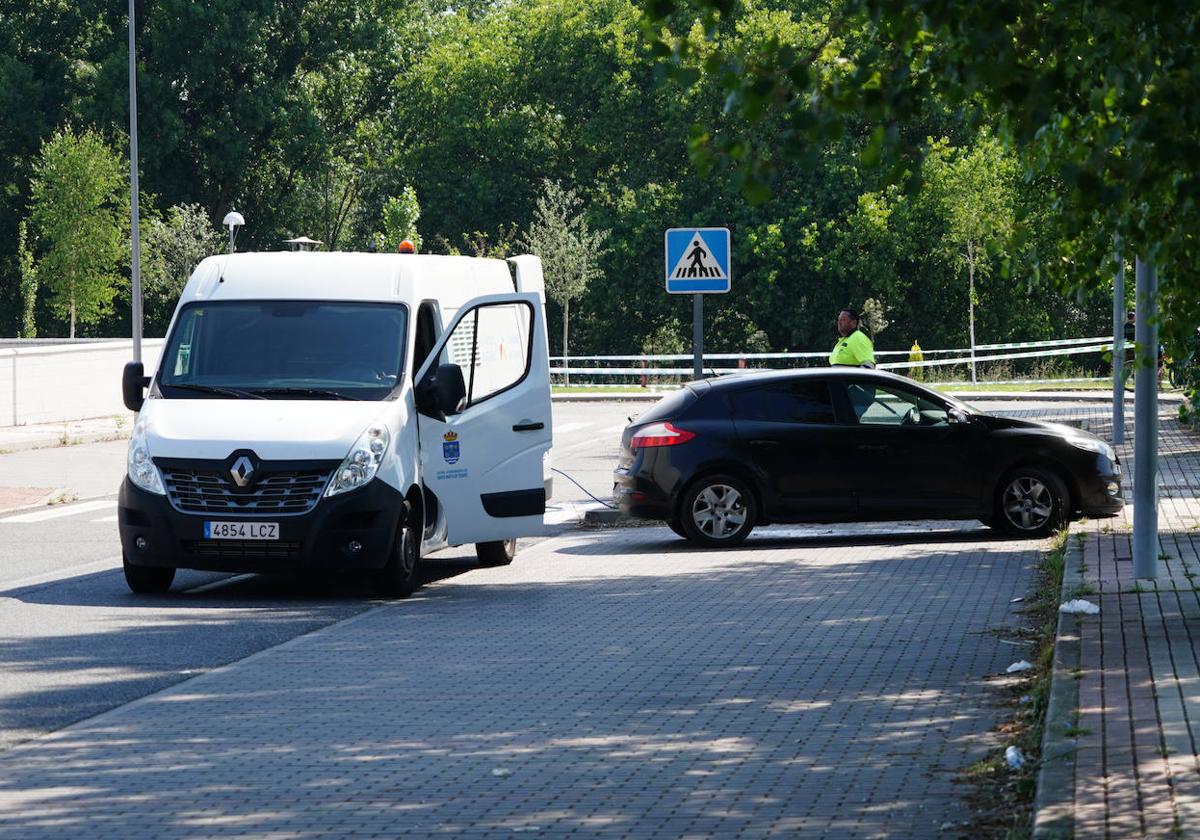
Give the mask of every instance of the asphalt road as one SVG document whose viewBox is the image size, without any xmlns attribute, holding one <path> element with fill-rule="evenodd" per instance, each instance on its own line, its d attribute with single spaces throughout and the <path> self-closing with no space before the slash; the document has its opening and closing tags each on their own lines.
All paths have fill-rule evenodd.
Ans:
<svg viewBox="0 0 1200 840">
<path fill-rule="evenodd" d="M 169 597 L 142 598 L 129 593 L 120 570 L 115 491 L 124 471 L 125 443 L 115 442 L 0 455 L 0 484 L 65 487 L 82 501 L 0 515 L 0 749 L 88 717 L 364 611 L 379 603 L 364 585 L 356 581 L 295 580 L 284 577 L 180 572 Z M 578 503 L 609 499 L 621 428 L 648 403 L 556 403 L 554 466 L 566 475 L 557 474 L 546 536 L 564 533 Z M 477 573 L 472 549 L 443 551 L 425 564 L 427 582 Z M 1081 409 L 1102 412 L 1102 406 L 1016 404 L 990 405 L 989 409 L 1052 416 L 1078 416 Z M 539 541 L 526 540 L 522 551 Z"/>
</svg>

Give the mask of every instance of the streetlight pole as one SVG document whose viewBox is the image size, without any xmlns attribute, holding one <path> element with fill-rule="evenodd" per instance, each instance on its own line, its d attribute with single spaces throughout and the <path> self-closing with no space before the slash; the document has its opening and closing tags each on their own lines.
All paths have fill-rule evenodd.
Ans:
<svg viewBox="0 0 1200 840">
<path fill-rule="evenodd" d="M 138 144 L 136 82 L 135 11 L 135 0 L 129 0 L 128 7 L 129 112 L 131 191 L 131 245 L 132 255 L 131 272 L 133 361 L 142 362 L 143 309 L 140 267 Z"/>
</svg>

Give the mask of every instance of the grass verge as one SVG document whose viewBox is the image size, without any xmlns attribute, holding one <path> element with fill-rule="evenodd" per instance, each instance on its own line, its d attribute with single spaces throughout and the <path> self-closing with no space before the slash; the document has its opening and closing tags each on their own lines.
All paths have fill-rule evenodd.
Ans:
<svg viewBox="0 0 1200 840">
<path fill-rule="evenodd" d="M 1024 621 L 1021 636 L 1029 642 L 1035 655 L 1033 669 L 1022 674 L 1021 678 L 1007 677 L 999 682 L 999 702 L 1009 713 L 996 730 L 1001 744 L 980 761 L 962 771 L 961 778 L 970 788 L 967 798 L 971 806 L 972 818 L 964 827 L 964 836 L 1015 839 L 1031 837 L 1038 770 L 1049 694 L 1061 589 L 1067 550 L 1068 532 L 1065 528 L 1054 536 L 1048 549 L 1038 563 L 1033 593 L 1022 611 Z M 1009 768 L 1004 750 L 1015 745 L 1024 754 L 1025 762 L 1019 769 Z"/>
</svg>

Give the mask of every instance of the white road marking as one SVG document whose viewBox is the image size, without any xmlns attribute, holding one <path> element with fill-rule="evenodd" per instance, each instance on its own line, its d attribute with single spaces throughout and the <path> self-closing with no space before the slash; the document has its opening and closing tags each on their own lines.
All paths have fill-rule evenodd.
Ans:
<svg viewBox="0 0 1200 840">
<path fill-rule="evenodd" d="M 114 523 L 118 521 L 118 516 L 114 514 L 114 515 L 102 517 L 97 519 L 92 519 L 88 521 L 91 523 Z"/>
<path fill-rule="evenodd" d="M 33 523 L 56 519 L 99 510 L 115 508 L 118 503 L 114 500 L 100 500 L 88 502 L 51 507 L 47 509 L 0 519 L 0 524 L 14 524 Z"/>
</svg>

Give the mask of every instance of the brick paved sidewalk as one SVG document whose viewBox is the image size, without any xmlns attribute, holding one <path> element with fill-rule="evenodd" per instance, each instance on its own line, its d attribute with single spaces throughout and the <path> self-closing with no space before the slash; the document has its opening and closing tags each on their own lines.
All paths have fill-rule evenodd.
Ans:
<svg viewBox="0 0 1200 840">
<path fill-rule="evenodd" d="M 1121 518 L 1080 523 L 1073 528 L 1064 575 L 1063 598 L 1081 597 L 1100 605 L 1100 615 L 1060 620 L 1052 702 L 1048 717 L 1035 837 L 1200 837 L 1200 662 L 1197 649 L 1200 631 L 1200 436 L 1184 432 L 1168 413 L 1160 417 L 1159 528 L 1159 578 L 1142 582 L 1133 578 L 1131 538 L 1132 508 L 1128 507 Z M 1128 475 L 1133 475 L 1131 429 L 1120 453 Z M 1091 430 L 1109 439 L 1110 426 L 1091 422 Z"/>
<path fill-rule="evenodd" d="M 1001 636 L 1022 622 L 1011 600 L 1028 592 L 1040 543 L 1000 538 L 968 522 L 948 526 L 867 528 L 852 535 L 823 528 L 765 529 L 735 551 L 702 551 L 687 547 L 663 527 L 580 532 L 538 544 L 507 568 L 477 570 L 427 586 L 412 599 L 368 612 L 0 754 L 0 838 L 349 837 L 606 837 L 635 838 L 830 837 L 928 838 L 959 836 L 967 811 L 959 772 L 998 746 L 993 730 L 1005 714 L 989 678 L 1002 673 L 1018 651 Z"/>
</svg>

